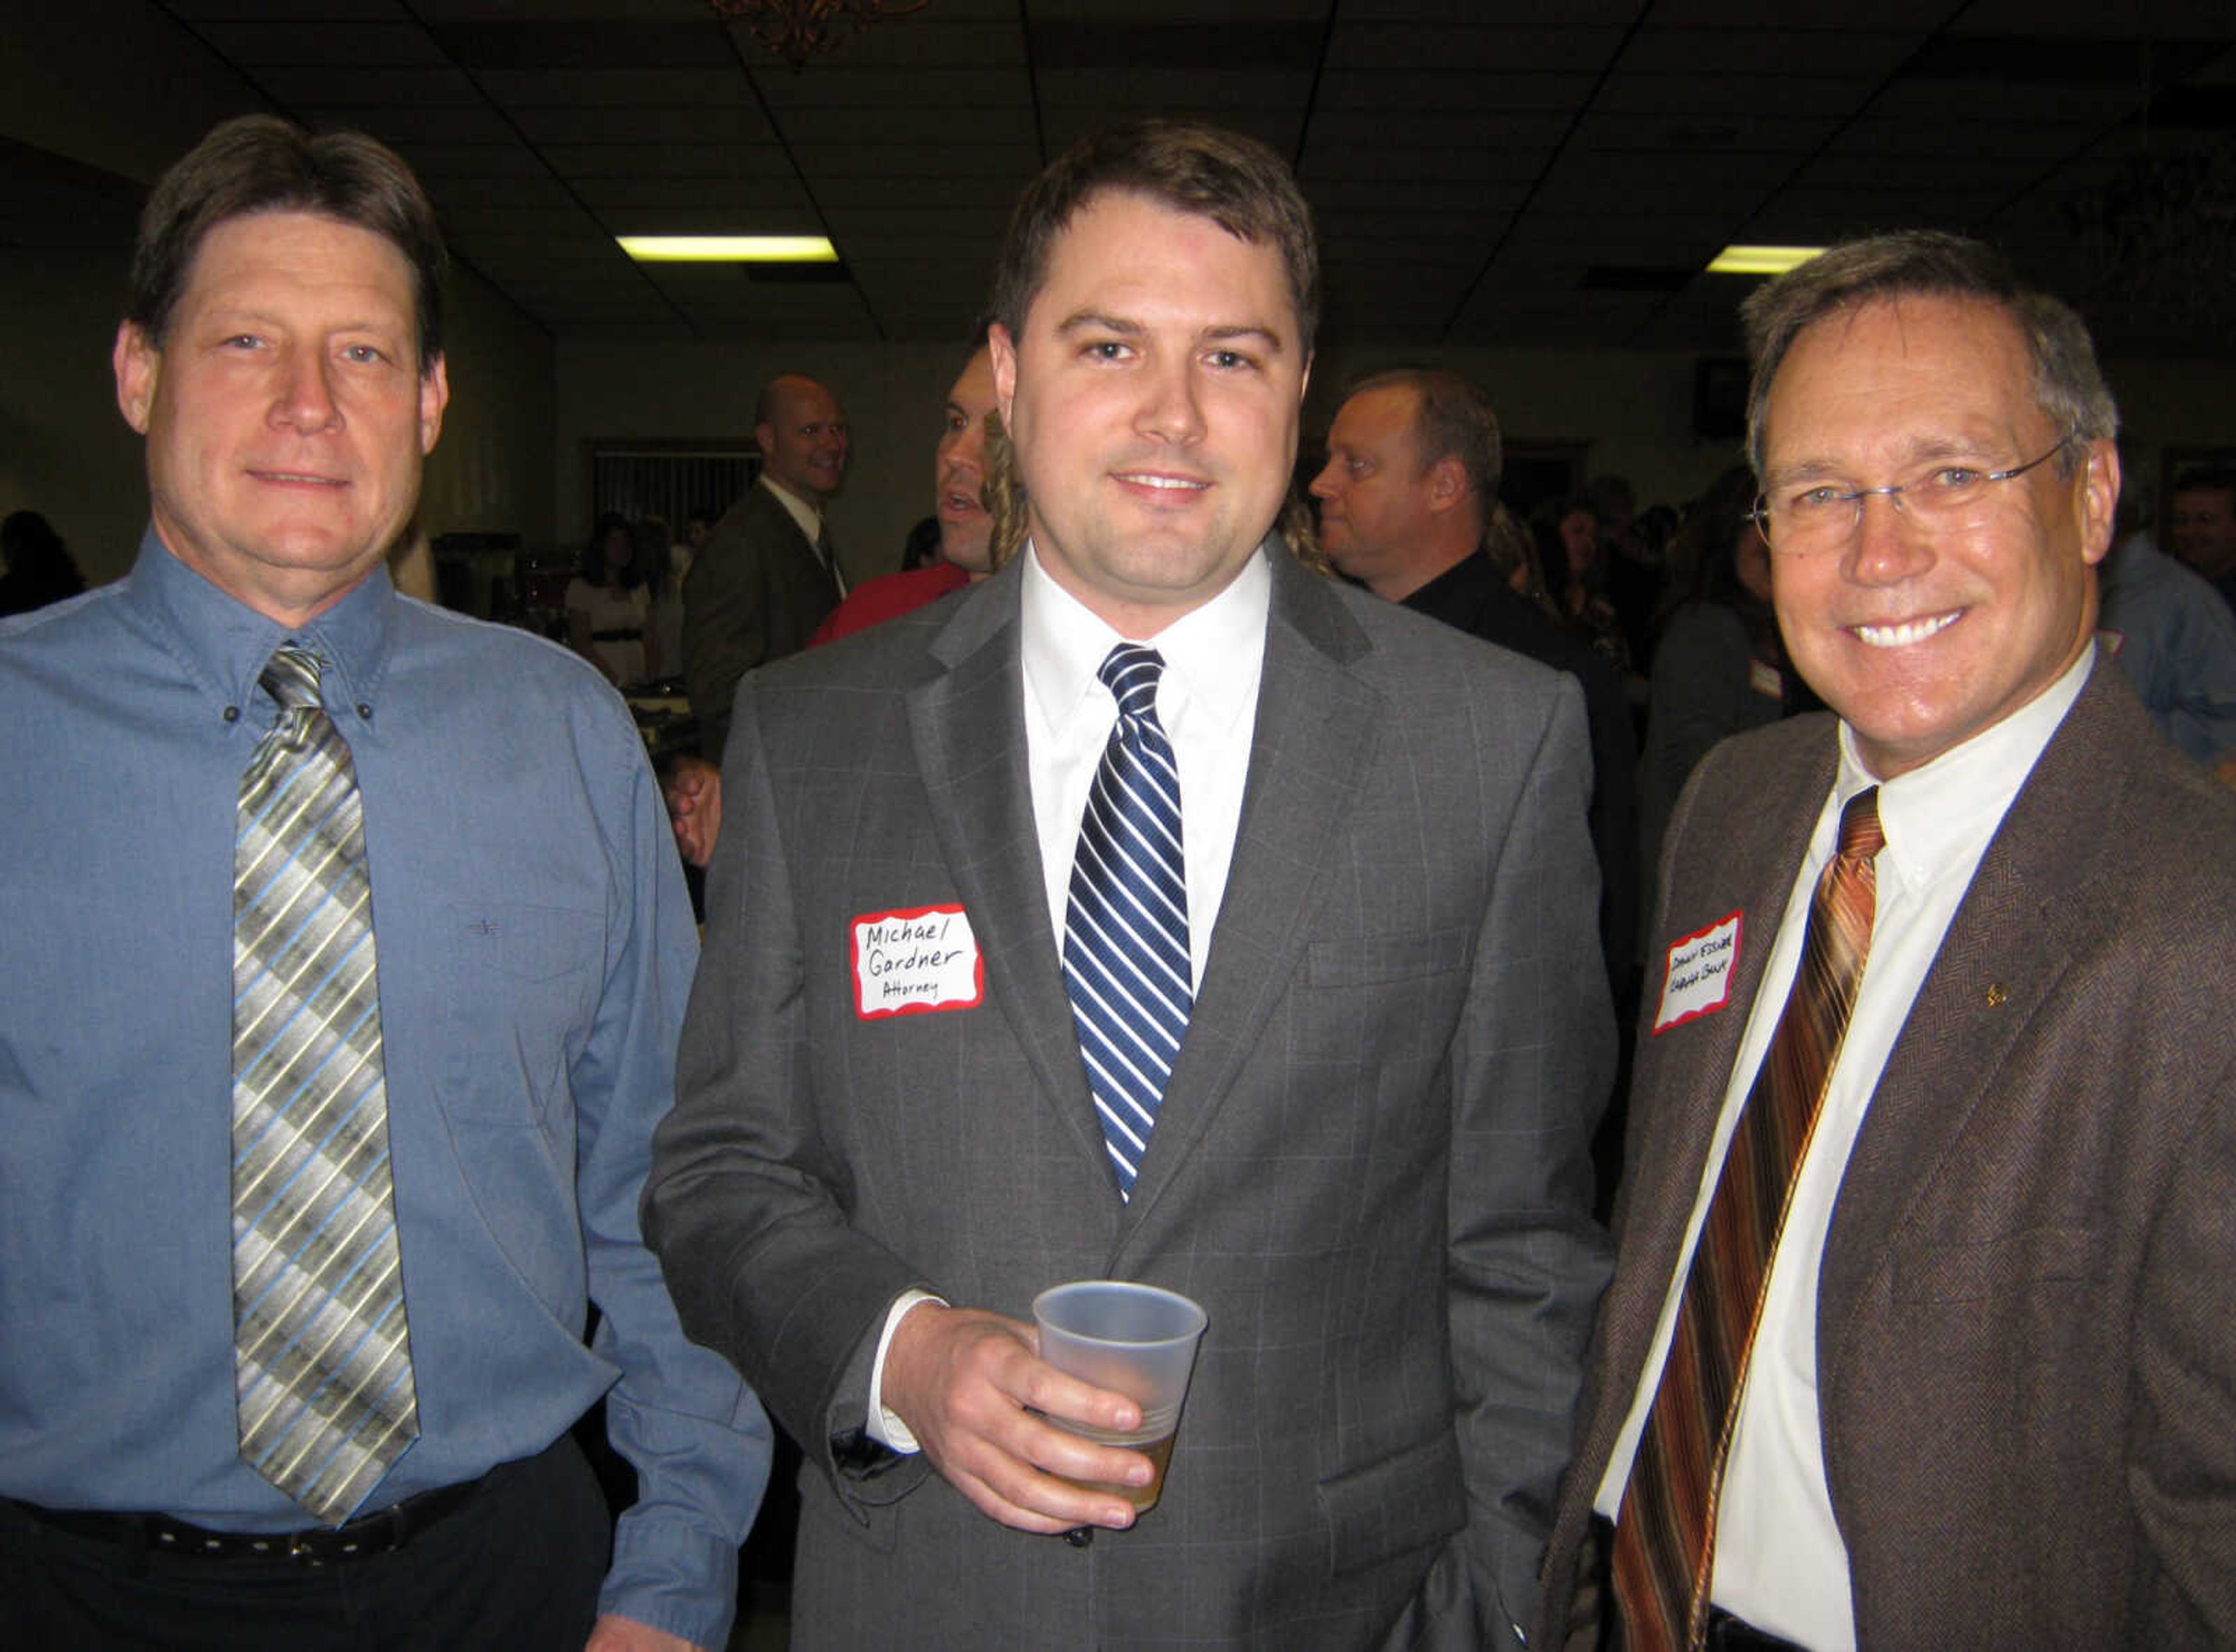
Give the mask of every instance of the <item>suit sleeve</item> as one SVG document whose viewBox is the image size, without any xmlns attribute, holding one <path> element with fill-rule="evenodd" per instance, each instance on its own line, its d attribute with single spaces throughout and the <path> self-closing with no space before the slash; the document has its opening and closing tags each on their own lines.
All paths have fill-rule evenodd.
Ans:
<svg viewBox="0 0 2236 1652">
<path fill-rule="evenodd" d="M 675 1109 L 657 1133 L 644 1219 L 687 1333 L 729 1359 L 851 1501 L 887 1503 L 913 1487 L 928 1471 L 921 1457 L 896 1458 L 865 1443 L 869 1371 L 887 1307 L 904 1289 L 926 1284 L 898 1257 L 851 1225 L 843 1201 L 851 1177 L 822 1132 L 807 1031 L 799 918 L 779 802 L 762 735 L 757 677 L 741 686 L 726 767 L 725 824 L 709 872 L 707 942 L 683 1034 Z"/>
<path fill-rule="evenodd" d="M 694 956 L 690 908 L 654 780 L 631 726 L 622 723 L 614 748 L 636 767 L 626 819 L 608 823 L 617 870 L 605 980 L 589 1040 L 571 1067 L 578 1122 L 577 1197 L 591 1293 L 602 1314 L 592 1346 L 621 1372 L 606 1397 L 608 1434 L 638 1473 L 638 1498 L 620 1522 L 600 1607 L 709 1648 L 724 1644 L 735 1608 L 737 1553 L 757 1513 L 771 1464 L 772 1432 L 756 1397 L 722 1361 L 686 1339 L 637 1220 L 654 1124 L 674 1097 L 674 1047 Z"/>
<path fill-rule="evenodd" d="M 2229 1382 L 2236 1366 L 2236 1310 L 2227 1260 L 2236 1247 L 2236 1069 L 2198 1076 L 2199 1105 L 2185 1139 L 2193 1144 L 2169 1191 L 2149 1251 L 2139 1304 L 2128 1486 L 2147 1545 L 2131 1584 L 2130 1621 L 2146 1632 L 2137 1643 L 2163 1648 L 2236 1645 L 2236 1392 Z"/>
<path fill-rule="evenodd" d="M 1468 1000 L 1450 1053 L 1454 1087 L 1448 1236 L 1448 1303 L 1455 1408 L 1469 1505 L 1469 1524 L 1432 1569 L 1411 1645 L 1454 1648 L 1517 1646 L 1534 1610 L 1539 1567 L 1569 1445 L 1583 1349 L 1611 1260 L 1605 1234 L 1590 1214 L 1593 1184 L 1589 1143 L 1613 1076 L 1613 1025 L 1595 925 L 1597 884 L 1586 824 L 1590 781 L 1580 689 L 1565 675 L 1536 750 L 1530 755 L 1503 841 L 1475 950 Z"/>
<path fill-rule="evenodd" d="M 720 760 L 736 684 L 746 673 L 764 662 L 768 656 L 766 561 L 749 531 L 718 536 L 694 566 L 686 581 L 682 666 L 688 700 L 703 733 L 702 751 L 712 760 Z"/>
</svg>

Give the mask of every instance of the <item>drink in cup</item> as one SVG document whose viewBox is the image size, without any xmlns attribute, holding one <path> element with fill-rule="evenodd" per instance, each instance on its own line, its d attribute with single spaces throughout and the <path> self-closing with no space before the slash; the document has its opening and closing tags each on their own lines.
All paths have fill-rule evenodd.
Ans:
<svg viewBox="0 0 2236 1652">
<path fill-rule="evenodd" d="M 1179 1418 L 1207 1315 L 1198 1304 L 1172 1291 L 1127 1281 L 1083 1280 L 1042 1291 L 1033 1304 L 1042 1359 L 1069 1375 L 1127 1396 L 1141 1406 L 1142 1426 L 1126 1433 L 1051 1418 L 1048 1420 L 1095 1444 L 1136 1451 L 1149 1457 L 1155 1471 L 1146 1486 L 1073 1481 L 1083 1489 L 1123 1497 L 1140 1512 L 1153 1508 L 1159 1499 Z"/>
</svg>

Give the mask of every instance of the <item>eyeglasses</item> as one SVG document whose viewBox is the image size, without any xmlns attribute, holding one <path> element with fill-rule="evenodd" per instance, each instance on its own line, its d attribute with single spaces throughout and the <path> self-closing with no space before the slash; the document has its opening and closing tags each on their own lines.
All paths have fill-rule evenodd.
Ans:
<svg viewBox="0 0 2236 1652">
<path fill-rule="evenodd" d="M 1984 524 L 1997 510 L 1997 496 L 1989 485 L 2017 478 L 2065 451 L 2072 438 L 2068 437 L 2036 457 L 2009 469 L 1991 471 L 1939 461 L 1901 482 L 1883 486 L 1850 490 L 1830 484 L 1817 484 L 1759 495 L 1749 515 L 1773 554 L 1802 556 L 1845 547 L 1859 530 L 1865 497 L 1884 494 L 1923 529 L 1956 533 Z"/>
</svg>

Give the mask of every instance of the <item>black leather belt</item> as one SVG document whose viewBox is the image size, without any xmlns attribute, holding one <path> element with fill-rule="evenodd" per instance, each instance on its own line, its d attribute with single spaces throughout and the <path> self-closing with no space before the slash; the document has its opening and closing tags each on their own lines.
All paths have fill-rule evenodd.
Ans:
<svg viewBox="0 0 2236 1652">
<path fill-rule="evenodd" d="M 1720 1608 L 1711 1606 L 1707 1629 L 1706 1645 L 1713 1652 L 1805 1652 L 1799 1643 L 1757 1629 Z"/>
<path fill-rule="evenodd" d="M 241 1532 L 211 1530 L 161 1514 L 52 1510 L 10 1499 L 10 1504 L 34 1521 L 57 1531 L 149 1553 L 162 1553 L 211 1561 L 291 1560 L 309 1566 L 344 1563 L 392 1553 L 468 1502 L 484 1482 L 478 1480 L 418 1494 L 377 1512 L 356 1517 L 337 1528 L 315 1528 L 293 1532 Z"/>
</svg>

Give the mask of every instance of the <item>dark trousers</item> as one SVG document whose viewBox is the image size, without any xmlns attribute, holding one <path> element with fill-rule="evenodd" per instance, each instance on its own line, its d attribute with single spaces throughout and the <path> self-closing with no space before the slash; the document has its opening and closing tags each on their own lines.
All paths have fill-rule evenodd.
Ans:
<svg viewBox="0 0 2236 1652">
<path fill-rule="evenodd" d="M 59 1530 L 0 1500 L 0 1642 L 22 1652 L 460 1652 L 470 1648 L 510 1652 L 580 1652 L 590 1631 L 611 1540 L 605 1504 L 578 1447 L 566 1436 L 540 1456 L 495 1470 L 463 1505 L 389 1555 L 312 1568 L 287 1559 L 201 1560 Z"/>
</svg>

